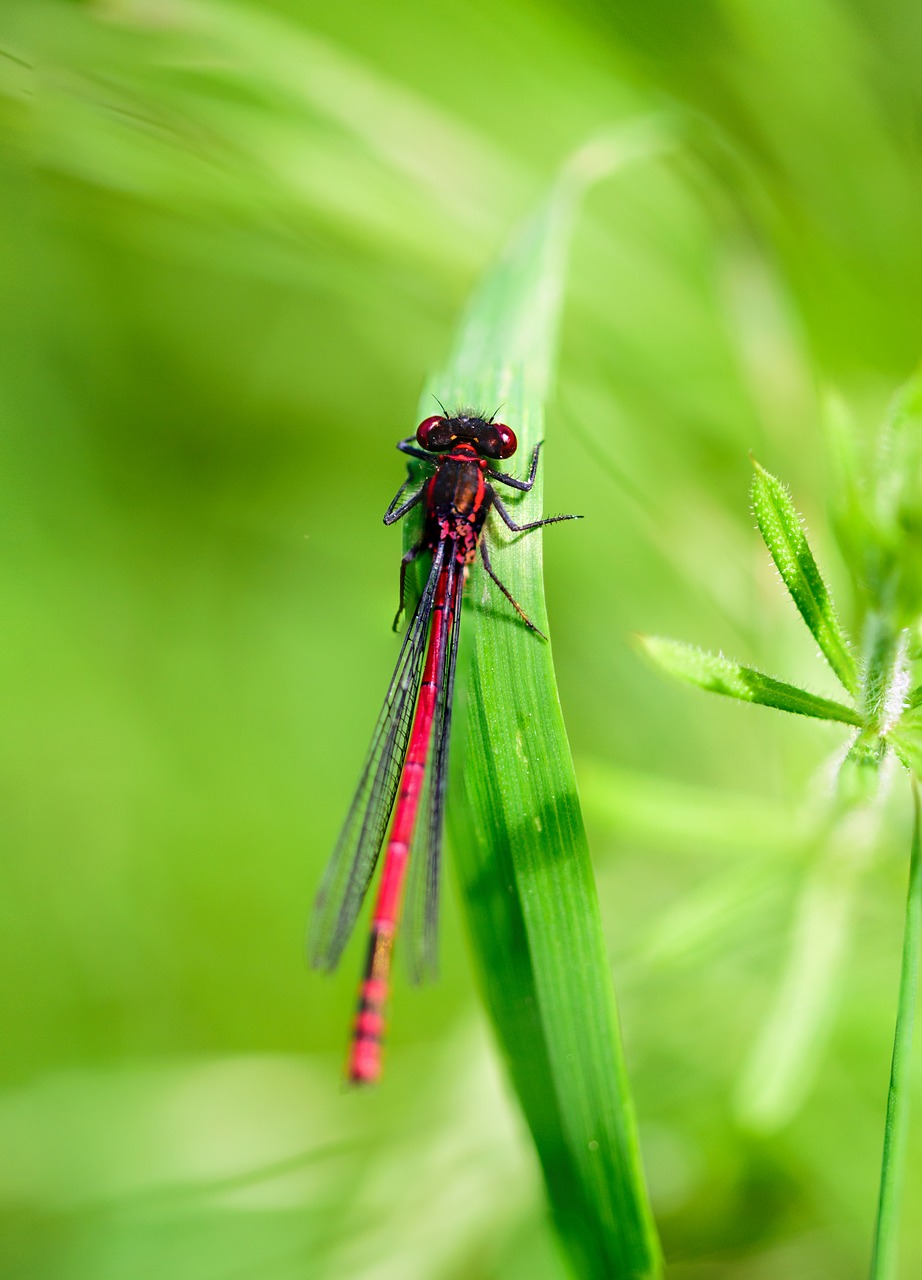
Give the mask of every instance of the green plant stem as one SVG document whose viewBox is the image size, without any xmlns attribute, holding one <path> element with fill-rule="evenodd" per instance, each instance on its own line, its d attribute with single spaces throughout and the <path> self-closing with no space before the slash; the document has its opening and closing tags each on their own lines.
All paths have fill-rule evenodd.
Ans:
<svg viewBox="0 0 922 1280">
<path fill-rule="evenodd" d="M 883 1157 L 874 1250 L 871 1268 L 871 1280 L 892 1280 L 896 1273 L 899 1216 L 908 1125 L 911 1049 L 919 963 L 920 935 L 922 928 L 922 855 L 920 851 L 920 801 L 917 779 L 912 775 L 914 820 L 898 1009 L 894 1041 L 884 1140 Z"/>
</svg>

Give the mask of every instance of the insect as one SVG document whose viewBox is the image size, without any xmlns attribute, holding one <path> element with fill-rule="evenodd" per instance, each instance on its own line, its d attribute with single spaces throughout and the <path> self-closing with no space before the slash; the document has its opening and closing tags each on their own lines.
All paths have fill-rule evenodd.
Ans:
<svg viewBox="0 0 922 1280">
<path fill-rule="evenodd" d="M 431 553 L 431 567 L 405 635 L 351 806 L 317 897 L 310 934 L 310 959 L 314 967 L 331 971 L 339 961 L 375 871 L 389 820 L 393 817 L 371 922 L 369 943 L 348 1058 L 347 1075 L 353 1083 L 372 1083 L 379 1079 L 392 954 L 406 885 L 404 939 L 411 976 L 418 980 L 434 971 L 443 821 L 449 740 L 463 584 L 478 552 L 486 572 L 530 631 L 544 638 L 494 572 L 482 530 L 492 510 L 517 534 L 578 516 L 556 515 L 518 525 L 493 487 L 498 483 L 526 493 L 533 488 L 541 444 L 534 447 L 527 481 L 493 468 L 516 452 L 517 438 L 508 426 L 465 409 L 451 415 L 444 411 L 421 422 L 414 436 L 399 441 L 398 450 L 433 467 L 432 474 L 407 496 L 413 477 L 404 482 L 384 515 L 384 524 L 392 525 L 421 503 L 425 511 L 421 538 L 402 556 L 396 630 L 404 610 L 407 567 L 423 552 Z"/>
</svg>

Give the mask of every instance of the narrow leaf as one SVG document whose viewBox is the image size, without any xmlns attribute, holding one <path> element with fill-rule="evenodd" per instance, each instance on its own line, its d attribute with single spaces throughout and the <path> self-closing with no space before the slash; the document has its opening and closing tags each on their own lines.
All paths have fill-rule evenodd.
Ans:
<svg viewBox="0 0 922 1280">
<path fill-rule="evenodd" d="M 453 744 L 449 827 L 483 990 L 509 1073 L 537 1147 L 554 1217 L 576 1275 L 639 1279 L 659 1275 L 659 1249 L 647 1197 L 593 872 L 557 693 L 550 645 L 523 626 L 480 567 L 473 567 L 469 604 L 474 605 L 468 680 L 459 670 L 459 718 Z M 569 239 L 580 198 L 590 181 L 662 146 L 661 134 L 643 123 L 585 147 L 567 165 L 549 199 L 525 225 L 474 298 L 448 369 L 430 387 L 445 405 L 469 404 L 490 413 L 498 404 L 519 438 L 518 475 L 525 473 L 533 446 L 543 437 L 543 406 L 550 380 Z M 534 622 L 545 631 L 540 534 L 511 540 L 492 519 L 487 530 L 495 570 Z M 511 506 L 519 522 L 541 515 L 540 482 Z M 552 529 L 554 536 L 579 536 L 581 525 Z"/>
<path fill-rule="evenodd" d="M 774 679 L 756 670 L 682 642 L 656 637 L 639 637 L 645 650 L 657 665 L 673 675 L 709 691 L 793 713 L 859 726 L 863 723 L 857 711 L 838 702 L 820 697 L 794 686 Z"/>
<path fill-rule="evenodd" d="M 753 459 L 755 471 L 752 488 L 752 500 L 760 531 L 777 568 L 797 607 L 831 667 L 846 690 L 854 696 L 858 689 L 857 671 L 850 643 L 836 616 L 829 593 L 808 543 L 801 519 L 786 489 L 778 479 L 766 471 Z"/>
<path fill-rule="evenodd" d="M 905 767 L 917 776 L 922 776 L 922 706 L 917 704 L 903 714 L 899 722 L 887 738 L 887 742 L 892 746 Z"/>
<path fill-rule="evenodd" d="M 887 754 L 888 743 L 872 728 L 865 728 L 852 742 L 838 772 L 837 787 L 840 800 L 848 808 L 870 804 L 879 793 L 881 782 L 881 770 Z"/>
</svg>

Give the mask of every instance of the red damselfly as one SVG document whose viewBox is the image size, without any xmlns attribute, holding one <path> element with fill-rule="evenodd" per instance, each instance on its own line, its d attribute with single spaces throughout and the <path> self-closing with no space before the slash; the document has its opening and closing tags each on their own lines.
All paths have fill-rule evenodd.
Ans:
<svg viewBox="0 0 922 1280">
<path fill-rule="evenodd" d="M 528 479 L 522 480 L 493 469 L 492 463 L 512 457 L 518 444 L 510 427 L 468 410 L 426 418 L 413 436 L 399 442 L 398 449 L 435 469 L 408 497 L 412 472 L 387 509 L 383 523 L 391 526 L 419 504 L 424 506 L 422 537 L 403 556 L 400 572 L 400 601 L 394 629 L 404 610 L 407 567 L 423 552 L 431 553 L 431 567 L 408 628 L 374 733 L 359 784 L 315 904 L 309 953 L 313 966 L 332 971 L 341 957 L 377 865 L 388 821 L 394 813 L 372 919 L 368 951 L 349 1053 L 348 1076 L 355 1083 L 372 1083 L 379 1077 L 391 959 L 408 873 L 403 944 L 412 977 L 418 980 L 434 971 L 443 821 L 451 717 L 463 584 L 479 550 L 484 569 L 529 629 L 544 638 L 494 572 L 482 531 L 491 509 L 517 534 L 578 516 L 556 515 L 518 525 L 492 487 L 497 482 L 523 492 L 532 490 L 537 472 L 540 444 L 533 451 Z"/>
</svg>

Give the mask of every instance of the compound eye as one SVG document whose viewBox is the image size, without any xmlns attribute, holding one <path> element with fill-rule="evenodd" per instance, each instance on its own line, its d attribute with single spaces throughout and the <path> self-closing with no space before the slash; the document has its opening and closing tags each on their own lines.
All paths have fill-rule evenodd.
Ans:
<svg viewBox="0 0 922 1280">
<path fill-rule="evenodd" d="M 492 423 L 494 429 L 499 435 L 500 445 L 497 456 L 502 459 L 508 458 L 516 452 L 517 446 L 517 440 L 515 435 L 511 428 L 504 424 L 500 423 Z"/>
<path fill-rule="evenodd" d="M 447 444 L 446 419 L 440 415 L 435 415 L 427 418 L 419 424 L 416 434 L 417 441 L 421 447 L 429 451 L 437 451 L 445 448 Z"/>
</svg>

